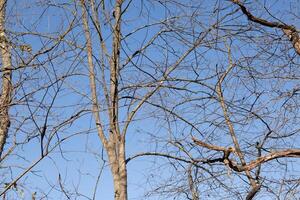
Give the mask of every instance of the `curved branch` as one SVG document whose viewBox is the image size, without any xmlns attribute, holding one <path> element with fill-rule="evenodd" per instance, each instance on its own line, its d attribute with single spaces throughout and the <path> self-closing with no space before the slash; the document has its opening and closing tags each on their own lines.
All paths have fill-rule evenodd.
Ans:
<svg viewBox="0 0 300 200">
<path fill-rule="evenodd" d="M 156 152 L 141 152 L 143 153 L 139 153 L 133 156 L 126 159 L 126 164 L 131 160 L 132 160 L 138 157 L 147 156 L 158 156 L 167 158 L 181 161 L 187 163 L 194 163 L 193 161 L 178 157 L 167 154 Z"/>
<path fill-rule="evenodd" d="M 257 159 L 249 162 L 249 164 L 242 165 L 237 163 L 229 158 L 230 153 L 236 151 L 231 147 L 230 146 L 227 150 L 226 148 L 214 145 L 208 144 L 195 138 L 192 138 L 194 142 L 198 145 L 211 150 L 220 151 L 224 152 L 224 156 L 223 158 L 219 158 L 212 160 L 208 160 L 205 162 L 199 160 L 199 162 L 207 163 L 218 162 L 223 162 L 229 166 L 232 169 L 237 172 L 250 171 L 259 166 L 262 164 L 275 159 L 282 158 L 292 157 L 293 158 L 300 158 L 300 149 L 289 149 L 280 151 L 276 151 L 263 156 L 258 157 Z"/>
<path fill-rule="evenodd" d="M 286 149 L 288 150 L 279 151 L 270 153 L 264 156 L 262 156 L 255 160 L 250 162 L 249 164 L 243 167 L 242 168 L 243 171 L 247 170 L 251 170 L 264 163 L 278 158 L 292 157 L 296 158 L 294 157 L 300 158 L 300 149 Z"/>
<path fill-rule="evenodd" d="M 239 6 L 244 15 L 246 15 L 249 21 L 250 20 L 251 21 L 267 27 L 274 28 L 280 28 L 283 32 L 289 39 L 292 43 L 295 50 L 298 55 L 300 55 L 300 38 L 299 33 L 295 27 L 293 26 L 282 23 L 276 22 L 271 22 L 261 18 L 256 17 L 238 0 L 231 0 L 233 3 Z"/>
</svg>

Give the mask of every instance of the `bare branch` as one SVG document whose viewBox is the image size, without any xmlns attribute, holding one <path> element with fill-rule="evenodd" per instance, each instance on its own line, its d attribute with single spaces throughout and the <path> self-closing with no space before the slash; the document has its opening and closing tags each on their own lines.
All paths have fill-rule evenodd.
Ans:
<svg viewBox="0 0 300 200">
<path fill-rule="evenodd" d="M 230 0 L 234 3 L 240 7 L 242 11 L 247 17 L 250 21 L 257 23 L 261 25 L 266 26 L 272 28 L 280 28 L 289 39 L 292 43 L 295 50 L 298 55 L 300 55 L 300 40 L 299 31 L 293 26 L 277 22 L 271 22 L 264 19 L 259 18 L 254 16 L 239 0 Z"/>
</svg>

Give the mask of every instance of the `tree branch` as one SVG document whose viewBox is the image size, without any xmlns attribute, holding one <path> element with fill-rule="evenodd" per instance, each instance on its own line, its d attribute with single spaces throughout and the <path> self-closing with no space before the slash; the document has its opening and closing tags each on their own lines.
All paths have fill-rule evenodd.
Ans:
<svg viewBox="0 0 300 200">
<path fill-rule="evenodd" d="M 242 12 L 247 16 L 248 20 L 259 24 L 267 27 L 274 28 L 280 28 L 283 32 L 289 39 L 291 41 L 294 48 L 297 54 L 300 55 L 300 39 L 299 32 L 294 26 L 285 24 L 283 23 L 275 22 L 271 22 L 261 18 L 259 18 L 253 15 L 252 14 L 239 0 L 231 0 L 232 2 L 240 7 Z"/>
</svg>

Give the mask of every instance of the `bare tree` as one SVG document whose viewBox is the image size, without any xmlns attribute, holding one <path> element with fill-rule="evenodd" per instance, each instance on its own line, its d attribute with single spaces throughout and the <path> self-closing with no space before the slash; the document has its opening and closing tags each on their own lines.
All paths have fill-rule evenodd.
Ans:
<svg viewBox="0 0 300 200">
<path fill-rule="evenodd" d="M 199 198 L 195 194 L 195 183 L 199 192 L 200 198 L 208 199 L 245 199 L 262 198 L 266 196 L 270 198 L 296 198 L 299 194 L 297 188 L 291 189 L 298 180 L 294 174 L 293 165 L 299 161 L 290 158 L 299 158 L 299 146 L 295 143 L 299 130 L 297 119 L 299 103 L 298 99 L 299 59 L 298 51 L 299 33 L 295 26 L 286 24 L 297 24 L 298 18 L 291 13 L 291 18 L 285 17 L 286 23 L 272 15 L 272 9 L 277 10 L 273 4 L 265 2 L 260 10 L 260 4 L 250 3 L 259 16 L 268 16 L 279 22 L 273 22 L 262 17 L 255 17 L 240 1 L 234 1 L 231 5 L 217 0 L 212 12 L 206 5 L 205 10 L 217 19 L 233 11 L 231 21 L 219 21 L 218 26 L 204 45 L 198 48 L 193 59 L 178 73 L 167 79 L 168 83 L 159 101 L 152 101 L 147 103 L 162 111 L 155 111 L 161 125 L 169 134 L 158 133 L 154 134 L 159 146 L 164 139 L 167 147 L 161 151 L 140 153 L 127 160 L 143 156 L 157 156 L 167 159 L 170 165 L 174 167 L 170 176 L 164 183 L 158 185 L 149 195 L 161 195 L 166 198 L 171 195 L 179 199 L 185 197 L 189 199 Z M 176 27 L 180 22 L 172 23 L 172 30 L 183 38 L 186 33 Z M 185 5 L 191 10 L 201 7 Z M 195 21 L 198 10 L 192 13 Z M 276 30 L 283 30 L 284 35 Z M 238 10 L 234 12 L 235 4 Z M 167 94 L 177 94 L 174 97 Z M 190 169 L 191 164 L 196 167 Z M 183 176 L 177 174 L 182 172 Z M 173 6 L 168 4 L 168 8 Z"/>
<path fill-rule="evenodd" d="M 101 174 L 107 170 L 111 173 L 114 189 L 113 195 L 115 200 L 125 200 L 133 198 L 188 199 L 293 199 L 299 198 L 299 178 L 297 166 L 300 153 L 298 142 L 299 138 L 299 37 L 297 9 L 281 1 L 205 1 L 191 0 L 187 1 L 167 0 L 162 1 L 104 0 L 78 0 L 74 1 L 37 1 L 24 5 L 17 1 L 13 3 L 2 1 L 0 25 L 2 70 L 0 161 L 0 171 L 4 178 L 0 182 L 1 198 L 20 198 L 20 191 L 28 190 L 27 198 L 38 199 L 58 198 L 69 199 L 77 198 L 96 199 L 103 197 L 97 191 L 105 188 Z M 144 188 L 145 195 L 129 193 L 137 188 L 132 183 L 133 178 L 140 179 L 133 181 Z M 55 169 L 39 168 L 38 164 L 51 166 Z M 54 28 L 46 24 L 52 20 L 56 21 Z M 25 20 L 27 11 L 33 20 Z M 6 16 L 4 7 L 12 11 Z M 139 172 L 146 177 L 134 176 Z M 35 178 L 44 183 L 38 184 Z"/>
<path fill-rule="evenodd" d="M 79 75 L 73 62 L 68 60 L 73 53 L 78 51 L 78 47 L 67 37 L 76 24 L 76 15 L 71 5 L 70 10 L 62 8 L 61 4 L 41 3 L 30 4 L 25 2 L 1 1 L 1 63 L 2 83 L 1 102 L 0 167 L 1 180 L 0 185 L 0 196 L 4 199 L 17 199 L 32 196 L 32 199 L 41 197 L 46 191 L 41 192 L 42 185 L 32 185 L 27 183 L 28 179 L 40 177 L 37 166 L 53 156 L 58 152 L 64 157 L 63 143 L 78 135 L 87 133 L 78 131 L 67 133 L 68 127 L 74 124 L 77 119 L 90 112 L 86 107 L 79 105 L 74 101 L 67 100 L 63 103 L 62 97 L 71 97 L 71 91 L 66 89 L 68 80 Z M 44 14 L 54 7 L 59 15 L 66 16 L 67 23 L 62 23 L 50 28 L 45 33 L 39 30 L 45 27 Z M 67 68 L 66 63 L 62 64 L 62 60 L 69 63 Z M 47 182 L 47 177 L 43 177 L 43 181 Z M 38 12 L 36 8 L 42 8 Z M 10 11 L 6 16 L 6 10 Z M 37 15 L 32 19 L 31 15 Z M 31 12 L 30 16 L 25 13 Z M 49 21 L 47 26 L 51 26 Z M 72 109 L 67 108 L 72 105 Z"/>
<path fill-rule="evenodd" d="M 191 5 L 166 2 L 159 5 L 151 4 L 165 9 L 167 14 L 157 23 L 163 28 L 158 29 L 152 38 L 146 37 L 144 45 L 136 50 L 130 55 L 126 49 L 130 44 L 126 38 L 150 25 L 145 25 L 132 31 L 120 29 L 126 23 L 126 15 L 135 3 L 131 2 L 116 1 L 110 8 L 106 2 L 81 1 L 83 26 L 87 43 L 86 49 L 88 61 L 93 112 L 99 137 L 107 153 L 110 166 L 114 181 L 115 193 L 115 199 L 127 199 L 127 179 L 126 164 L 134 158 L 142 156 L 159 156 L 185 163 L 188 165 L 193 164 L 196 168 L 223 163 L 228 175 L 233 170 L 244 182 L 243 175 L 247 177 L 246 199 L 252 199 L 262 187 L 262 182 L 260 173 L 262 164 L 283 157 L 293 157 L 298 155 L 298 149 L 289 148 L 267 154 L 262 154 L 265 145 L 275 129 L 265 119 L 265 115 L 253 110 L 257 105 L 261 110 L 277 105 L 277 101 L 273 104 L 265 105 L 258 103 L 264 90 L 273 91 L 275 88 L 253 89 L 247 88 L 246 82 L 255 85 L 258 80 L 264 81 L 266 72 L 253 69 L 248 62 L 256 63 L 268 55 L 275 44 L 252 42 L 262 49 L 255 53 L 255 47 L 251 47 L 255 55 L 248 55 L 247 48 L 241 45 L 252 40 L 251 31 L 261 35 L 264 40 L 274 40 L 275 36 L 255 27 L 249 27 L 243 26 L 243 17 L 239 14 L 240 9 L 251 21 L 269 27 L 276 27 L 284 31 L 297 53 L 297 31 L 294 26 L 270 22 L 253 16 L 240 2 L 232 1 L 234 4 L 217 1 L 211 4 L 215 6 L 210 10 L 207 3 L 205 12 L 216 21 L 208 25 L 201 21 L 207 17 L 200 14 L 202 3 Z M 126 159 L 125 152 L 127 127 L 135 121 L 137 111 L 152 106 L 162 111 L 154 113 L 148 113 L 146 117 L 160 118 L 161 113 L 165 113 L 169 131 L 172 137 L 168 137 L 164 134 L 158 132 L 158 138 L 167 138 L 166 142 L 185 156 L 179 157 L 168 152 L 143 152 Z M 258 145 L 243 142 L 253 140 L 250 133 L 242 136 L 238 133 L 252 123 L 261 123 L 267 127 L 267 134 L 264 128 L 261 132 L 263 138 Z M 202 150 L 191 153 L 195 149 L 194 144 L 189 150 L 187 138 L 193 138 L 183 133 L 185 144 L 179 144 L 178 134 L 174 127 L 191 127 L 191 134 L 198 133 L 208 143 L 195 138 L 194 141 Z M 199 199 L 190 167 L 186 167 L 188 187 L 194 199 Z M 139 74 L 144 74 L 150 77 L 151 81 L 141 78 L 131 82 L 127 79 L 133 74 L 127 74 L 126 70 L 130 69 L 131 65 L 138 70 L 132 72 Z M 154 65 L 154 72 L 146 68 L 147 64 L 135 64 L 135 59 L 146 59 Z M 216 131 L 220 135 L 224 134 L 223 145 L 209 145 L 216 140 Z M 244 189 L 230 188 L 225 189 L 244 197 Z M 163 56 L 161 60 L 151 58 L 151 48 L 156 48 L 155 57 Z M 218 175 L 209 169 L 205 168 L 213 179 L 218 179 Z M 282 54 L 291 52 L 283 51 L 271 57 L 273 62 Z M 224 153 L 220 158 L 211 157 L 215 150 L 217 154 Z M 99 42 L 100 50 L 97 52 L 94 40 Z M 275 78 L 268 78 L 274 84 L 279 80 Z M 212 60 L 211 54 L 218 55 L 218 59 Z M 224 186 L 228 184 L 227 179 L 220 181 Z M 190 47 L 183 51 L 176 49 L 181 47 Z M 245 150 L 247 145 L 255 150 Z M 171 98 L 169 94 L 175 94 L 175 99 Z M 205 118 L 196 117 L 197 110 L 201 113 L 197 115 Z M 92 36 L 93 34 L 97 35 L 97 41 Z M 177 112 L 177 109 L 190 110 Z M 205 149 L 209 150 L 208 154 L 204 154 Z M 156 74 L 161 69 L 161 76 Z M 231 144 L 233 147 L 222 147 Z M 259 153 L 254 157 L 256 149 Z M 130 100 L 127 104 L 123 99 Z M 256 127 L 257 134 L 261 131 Z M 235 80 L 240 84 L 234 85 Z M 99 99 L 99 92 L 103 98 Z M 266 100 L 272 96 L 265 96 Z M 202 130 L 211 130 L 206 133 Z M 103 13 L 100 17 L 97 13 Z M 231 22 L 226 20 L 235 19 Z M 109 28 L 108 33 L 105 28 Z M 281 62 L 290 62 L 286 60 Z M 216 128 L 207 128 L 212 126 Z M 162 186 L 163 190 L 167 188 Z"/>
<path fill-rule="evenodd" d="M 102 25 L 99 19 L 96 3 L 93 0 L 88 2 L 81 0 L 83 27 L 87 43 L 86 47 L 89 70 L 92 108 L 99 137 L 107 153 L 114 182 L 115 195 L 115 199 L 120 200 L 127 199 L 127 178 L 125 141 L 128 128 L 134 119 L 135 115 L 152 96 L 163 87 L 165 82 L 170 74 L 198 47 L 206 36 L 214 27 L 213 25 L 198 35 L 195 39 L 181 55 L 169 66 L 164 69 L 160 76 L 151 81 L 149 85 L 151 89 L 147 91 L 138 99 L 133 96 L 127 96 L 126 98 L 132 98 L 131 103 L 125 106 L 127 110 L 124 121 L 120 120 L 119 112 L 121 107 L 120 102 L 122 98 L 120 94 L 121 87 L 120 82 L 122 75 L 120 71 L 126 69 L 128 64 L 132 62 L 132 59 L 140 54 L 153 44 L 155 40 L 165 32 L 169 32 L 171 30 L 163 29 L 157 32 L 153 37 L 148 40 L 145 45 L 137 50 L 129 57 L 125 51 L 125 63 L 121 65 L 120 62 L 123 57 L 121 57 L 122 42 L 125 42 L 126 36 L 122 34 L 121 27 L 123 20 L 122 16 L 131 5 L 131 1 L 124 5 L 122 0 L 116 1 L 113 8 L 113 20 L 110 15 L 107 20 L 111 27 L 111 48 L 107 47 L 109 43 L 103 40 Z M 95 65 L 93 59 L 94 53 L 93 52 L 91 32 L 89 26 L 89 12 L 91 12 L 90 17 L 98 35 L 101 48 L 100 64 L 102 68 L 102 72 L 101 89 L 105 98 L 105 105 L 100 101 L 98 101 L 98 93 L 96 79 L 96 74 Z M 108 120 L 108 127 L 107 132 L 104 130 L 105 124 L 98 113 L 106 109 L 104 118 Z M 105 71 L 108 67 L 109 81 L 106 82 Z M 142 83 L 136 82 L 133 87 L 140 87 Z M 142 68 L 137 67 L 137 71 L 143 72 Z M 105 2 L 101 2 L 104 8 Z M 138 88 L 132 90 L 135 93 Z M 138 27 L 133 33 L 140 29 Z M 156 24 L 163 24 L 162 21 Z M 106 9 L 101 12 L 106 13 Z M 110 48 L 111 53 L 107 52 Z M 128 36 L 133 34 L 129 32 Z M 122 6 L 125 7 L 122 11 Z"/>
</svg>

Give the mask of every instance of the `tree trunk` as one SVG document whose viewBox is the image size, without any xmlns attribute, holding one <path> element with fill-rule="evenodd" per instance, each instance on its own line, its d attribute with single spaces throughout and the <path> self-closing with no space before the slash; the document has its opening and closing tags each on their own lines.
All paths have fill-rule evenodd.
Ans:
<svg viewBox="0 0 300 200">
<path fill-rule="evenodd" d="M 113 178 L 114 188 L 114 200 L 127 200 L 127 171 L 126 166 L 125 143 L 125 134 L 121 135 L 119 130 L 118 113 L 119 106 L 118 105 L 118 82 L 119 64 L 120 54 L 121 34 L 120 30 L 121 22 L 121 6 L 123 2 L 122 0 L 116 1 L 115 12 L 114 10 L 116 23 L 113 29 L 113 42 L 112 49 L 113 51 L 110 60 L 110 98 L 108 98 L 108 104 L 109 106 L 108 115 L 110 123 L 109 138 L 108 140 L 103 130 L 99 112 L 100 112 L 101 103 L 98 102 L 97 95 L 97 88 L 95 74 L 95 67 L 93 63 L 93 52 L 91 35 L 88 20 L 88 14 L 86 8 L 86 0 L 81 0 L 83 27 L 87 43 L 86 44 L 86 48 L 88 60 L 90 85 L 92 96 L 92 109 L 96 124 L 99 137 L 107 153 Z M 96 26 L 99 32 L 101 32 L 100 27 L 96 22 Z M 92 0 L 91 4 L 92 8 L 94 4 Z M 97 20 L 97 13 L 94 20 Z M 102 47 L 104 46 L 102 42 Z"/>
<path fill-rule="evenodd" d="M 10 127 L 9 109 L 11 101 L 12 85 L 11 81 L 12 77 L 11 66 L 11 59 L 10 44 L 6 36 L 5 26 L 5 22 L 6 0 L 0 0 L 0 41 L 2 68 L 1 67 L 2 73 L 2 90 L 0 100 L 0 159 L 2 154 L 4 146 L 8 135 L 9 125 Z"/>
<path fill-rule="evenodd" d="M 114 190 L 114 199 L 117 200 L 127 200 L 127 170 L 126 166 L 125 145 L 125 139 L 120 139 L 122 140 L 115 143 L 112 143 L 107 150 L 110 163 L 110 166 L 113 178 Z"/>
</svg>

